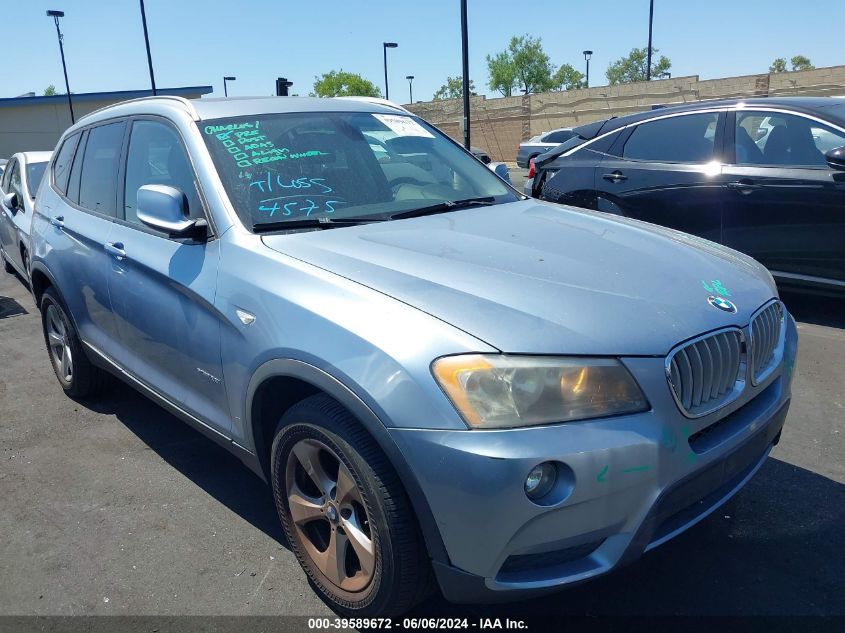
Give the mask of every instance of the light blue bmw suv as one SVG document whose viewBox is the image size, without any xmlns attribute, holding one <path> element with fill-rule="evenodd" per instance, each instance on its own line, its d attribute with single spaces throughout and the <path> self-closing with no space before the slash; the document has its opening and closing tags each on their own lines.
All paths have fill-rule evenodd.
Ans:
<svg viewBox="0 0 845 633">
<path fill-rule="evenodd" d="M 788 408 L 797 341 L 796 329 L 767 271 L 752 259 L 707 241 L 638 221 L 526 199 L 434 127 L 391 104 L 339 99 L 276 98 L 187 101 L 176 97 L 154 97 L 111 106 L 83 118 L 61 137 L 37 199 L 32 227 L 31 288 L 41 310 L 46 347 L 60 385 L 72 397 L 91 397 L 113 373 L 233 452 L 272 486 L 280 518 L 293 551 L 316 589 L 340 612 L 362 616 L 401 614 L 438 586 L 453 601 L 505 600 L 560 588 L 609 572 L 675 536 L 717 508 L 750 479 L 779 439 Z"/>
</svg>

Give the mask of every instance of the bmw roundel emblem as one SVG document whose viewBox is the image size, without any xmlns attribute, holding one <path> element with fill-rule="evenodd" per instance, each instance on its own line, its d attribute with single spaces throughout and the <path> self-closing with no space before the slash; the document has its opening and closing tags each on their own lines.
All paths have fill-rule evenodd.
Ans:
<svg viewBox="0 0 845 633">
<path fill-rule="evenodd" d="M 713 306 L 723 311 L 731 313 L 737 313 L 737 308 L 735 304 L 729 300 L 722 297 L 714 296 L 710 295 L 712 296 L 708 296 L 707 301 Z"/>
</svg>

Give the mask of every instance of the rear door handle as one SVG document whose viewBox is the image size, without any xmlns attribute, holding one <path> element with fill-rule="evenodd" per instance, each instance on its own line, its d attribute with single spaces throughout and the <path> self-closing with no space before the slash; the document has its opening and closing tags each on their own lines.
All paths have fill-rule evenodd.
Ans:
<svg viewBox="0 0 845 633">
<path fill-rule="evenodd" d="M 64 226 L 64 217 L 62 216 L 59 216 L 55 217 L 51 217 L 50 220 L 51 225 L 52 225 L 57 228 L 62 229 Z"/>
<path fill-rule="evenodd" d="M 626 176 L 620 171 L 617 170 L 603 175 L 603 179 L 616 183 L 617 182 L 621 182 L 627 180 L 627 176 Z"/>
<path fill-rule="evenodd" d="M 122 243 L 118 242 L 119 243 L 108 243 L 104 244 L 104 248 L 106 252 L 118 259 L 123 259 L 127 256 Z"/>
</svg>

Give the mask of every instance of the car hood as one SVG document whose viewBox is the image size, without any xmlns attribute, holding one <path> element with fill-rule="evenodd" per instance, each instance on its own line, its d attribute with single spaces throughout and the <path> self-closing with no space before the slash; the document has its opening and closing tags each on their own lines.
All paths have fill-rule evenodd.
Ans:
<svg viewBox="0 0 845 633">
<path fill-rule="evenodd" d="M 326 230 L 262 236 L 266 246 L 364 285 L 424 311 L 507 353 L 630 355 L 663 355 L 679 342 L 704 332 L 729 325 L 745 325 L 754 311 L 777 293 L 769 273 L 753 259 L 708 241 L 665 228 L 621 217 L 530 200 L 409 219 Z M 737 308 L 735 315 L 715 308 L 707 299 L 723 288 Z"/>
</svg>

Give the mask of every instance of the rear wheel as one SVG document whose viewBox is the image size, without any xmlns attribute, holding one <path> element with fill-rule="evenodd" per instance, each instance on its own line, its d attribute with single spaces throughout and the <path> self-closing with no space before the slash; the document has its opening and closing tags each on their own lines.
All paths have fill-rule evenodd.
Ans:
<svg viewBox="0 0 845 633">
<path fill-rule="evenodd" d="M 334 610 L 359 617 L 397 615 L 409 609 L 428 594 L 431 583 L 430 565 L 410 503 L 392 467 L 358 421 L 334 400 L 324 395 L 315 395 L 293 406 L 281 420 L 273 444 L 271 458 L 272 482 L 277 508 L 289 543 L 313 585 Z"/>
<path fill-rule="evenodd" d="M 106 377 L 105 372 L 93 365 L 85 354 L 76 331 L 57 295 L 52 288 L 48 288 L 43 295 L 41 303 L 42 325 L 45 342 L 54 372 L 65 393 L 72 397 L 77 398 L 93 395 L 100 389 Z"/>
</svg>

